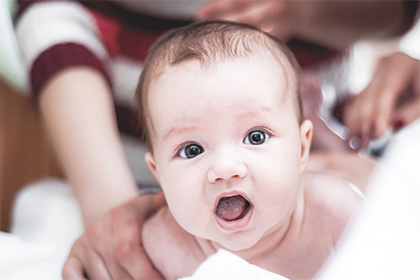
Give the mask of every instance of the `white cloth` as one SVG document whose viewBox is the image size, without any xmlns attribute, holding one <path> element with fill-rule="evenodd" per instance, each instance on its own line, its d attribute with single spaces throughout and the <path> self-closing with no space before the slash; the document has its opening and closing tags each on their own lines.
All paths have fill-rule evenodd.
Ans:
<svg viewBox="0 0 420 280">
<path fill-rule="evenodd" d="M 236 255 L 225 250 L 221 249 L 215 254 L 211 256 L 199 266 L 192 276 L 180 278 L 179 280 L 230 280 L 235 279 L 248 280 L 288 280 L 287 278 L 263 269 L 249 263 Z"/>
<path fill-rule="evenodd" d="M 0 279 L 5 280 L 25 280 L 29 279 L 38 280 L 46 280 L 61 279 L 61 269 L 68 253 L 68 251 L 50 242 L 30 242 L 24 241 L 14 234 L 0 232 Z"/>
<path fill-rule="evenodd" d="M 0 280 L 25 280 L 29 279 L 36 280 L 50 280 L 61 279 L 61 271 L 71 247 L 83 230 L 83 226 L 77 203 L 72 193 L 71 188 L 66 182 L 60 180 L 48 179 L 33 184 L 23 189 L 19 194 L 15 202 L 13 214 L 11 234 L 0 232 Z"/>
<path fill-rule="evenodd" d="M 372 178 L 364 209 L 359 214 L 343 242 L 339 247 L 336 254 L 326 266 L 323 272 L 319 275 L 318 280 L 351 280 L 355 279 L 362 280 L 380 279 L 385 280 L 410 279 L 420 279 L 420 271 L 419 267 L 420 257 L 420 119 L 397 134 L 384 156 Z"/>
</svg>

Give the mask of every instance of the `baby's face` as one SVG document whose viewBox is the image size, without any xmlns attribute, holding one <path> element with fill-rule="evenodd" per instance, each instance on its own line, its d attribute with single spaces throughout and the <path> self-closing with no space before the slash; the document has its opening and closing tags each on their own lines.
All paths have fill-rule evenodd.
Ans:
<svg viewBox="0 0 420 280">
<path fill-rule="evenodd" d="M 164 191 L 170 209 L 174 217 L 181 226 L 193 235 L 214 241 L 231 250 L 241 250 L 251 247 L 262 238 L 286 223 L 294 210 L 298 189 L 298 179 L 306 161 L 306 151 L 309 147 L 311 130 L 311 123 L 305 122 L 300 128 L 291 98 L 286 97 L 286 84 L 283 72 L 277 62 L 272 59 L 266 59 L 220 62 L 208 68 L 201 68 L 198 62 L 190 62 L 166 69 L 164 73 L 151 87 L 148 105 L 152 122 L 151 137 L 154 153 L 146 155 L 146 159 Z"/>
</svg>

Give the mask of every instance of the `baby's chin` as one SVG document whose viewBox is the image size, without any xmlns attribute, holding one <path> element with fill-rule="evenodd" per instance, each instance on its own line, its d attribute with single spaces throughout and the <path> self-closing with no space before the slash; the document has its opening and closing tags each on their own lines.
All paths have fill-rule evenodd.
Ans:
<svg viewBox="0 0 420 280">
<path fill-rule="evenodd" d="M 234 234 L 230 233 L 228 237 L 222 238 L 215 238 L 215 239 L 211 241 L 215 243 L 220 246 L 216 246 L 214 247 L 218 247 L 234 252 L 238 252 L 249 249 L 256 245 L 258 242 L 260 238 L 258 238 L 254 236 L 247 235 L 246 233 L 238 233 Z"/>
</svg>

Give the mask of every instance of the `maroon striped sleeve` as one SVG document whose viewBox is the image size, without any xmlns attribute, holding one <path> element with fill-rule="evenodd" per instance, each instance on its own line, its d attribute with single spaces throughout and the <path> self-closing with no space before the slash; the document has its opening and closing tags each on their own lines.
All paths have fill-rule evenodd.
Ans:
<svg viewBox="0 0 420 280">
<path fill-rule="evenodd" d="M 109 76 L 103 63 L 89 50 L 85 46 L 75 43 L 61 43 L 51 47 L 42 52 L 33 63 L 30 73 L 30 77 L 32 92 L 35 102 L 38 103 L 40 95 L 46 83 L 55 75 L 62 70 L 70 67 L 79 66 L 86 66 L 98 70 L 106 77 L 107 80 L 111 85 Z"/>
</svg>

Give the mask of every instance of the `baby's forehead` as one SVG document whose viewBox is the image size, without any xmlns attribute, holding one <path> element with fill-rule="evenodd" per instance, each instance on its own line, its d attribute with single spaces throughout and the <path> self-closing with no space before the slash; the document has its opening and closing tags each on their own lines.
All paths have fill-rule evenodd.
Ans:
<svg viewBox="0 0 420 280">
<path fill-rule="evenodd" d="M 270 64 L 270 70 L 277 73 L 277 79 L 273 80 L 275 83 L 279 78 L 288 81 L 286 82 L 297 79 L 297 74 L 296 70 L 287 59 L 285 56 L 281 57 L 278 57 L 272 54 L 273 53 L 268 51 L 264 53 L 258 53 L 252 54 L 246 57 L 233 57 L 221 59 L 216 57 L 204 61 L 197 59 L 193 59 L 177 64 L 173 64 L 169 62 L 163 64 L 151 83 L 156 85 L 165 81 L 164 80 L 172 75 L 177 75 L 181 72 L 186 73 L 195 73 L 202 72 L 211 73 L 218 70 L 219 66 L 228 62 L 230 65 L 239 65 L 247 67 L 249 64 L 251 67 L 262 68 Z M 204 80 L 207 76 L 202 76 Z"/>
<path fill-rule="evenodd" d="M 275 116 L 270 114 L 260 114 L 265 108 L 278 109 L 287 108 L 284 112 L 288 114 L 296 115 L 295 97 L 289 97 L 296 94 L 296 88 L 290 89 L 290 76 L 295 74 L 289 72 L 293 69 L 285 63 L 281 63 L 269 56 L 264 58 L 255 56 L 244 59 L 234 59 L 215 62 L 211 64 L 203 65 L 199 60 L 193 60 L 176 65 L 169 65 L 164 68 L 158 77 L 154 78 L 154 84 L 150 88 L 147 107 L 149 124 L 151 136 L 160 138 L 169 127 L 177 127 L 181 124 L 191 126 L 199 125 L 203 118 L 207 120 L 213 116 L 226 116 L 226 121 L 237 120 L 231 113 L 230 118 L 225 112 L 235 112 L 243 120 L 251 120 L 250 116 Z"/>
<path fill-rule="evenodd" d="M 155 80 L 149 90 L 148 106 L 152 105 L 154 113 L 162 112 L 162 107 L 171 108 L 182 105 L 177 103 L 178 99 L 188 100 L 192 98 L 198 102 L 207 102 L 213 106 L 217 106 L 211 102 L 216 99 L 225 104 L 228 100 L 231 104 L 238 105 L 247 102 L 254 102 L 247 99 L 245 93 L 251 93 L 259 98 L 270 99 L 278 105 L 284 104 L 286 100 L 292 100 L 286 96 L 292 95 L 296 95 L 294 88 L 290 88 L 289 76 L 294 75 L 289 73 L 291 68 L 289 65 L 279 62 L 271 57 L 256 57 L 258 56 L 244 59 L 226 59 L 222 61 L 216 61 L 210 64 L 204 64 L 197 60 L 193 60 L 179 64 L 166 66 Z M 244 93 L 235 95 L 238 91 Z"/>
<path fill-rule="evenodd" d="M 153 80 L 150 88 L 148 101 L 156 105 L 155 95 L 160 95 L 163 89 L 167 98 L 175 98 L 180 88 L 186 89 L 194 92 L 195 88 L 201 88 L 201 84 L 208 84 L 209 87 L 216 87 L 227 94 L 231 91 L 233 87 L 248 85 L 249 90 L 253 89 L 256 93 L 259 87 L 272 88 L 271 92 L 276 92 L 278 98 L 276 101 L 282 103 L 286 100 L 295 103 L 295 96 L 298 95 L 296 85 L 296 74 L 290 64 L 285 60 L 276 59 L 272 54 L 257 54 L 244 58 L 232 58 L 220 60 L 216 60 L 206 63 L 196 59 L 187 61 L 174 65 L 167 64 Z M 264 92 L 260 92 L 261 97 L 264 96 Z M 157 98 L 161 102 L 164 100 Z"/>
</svg>

